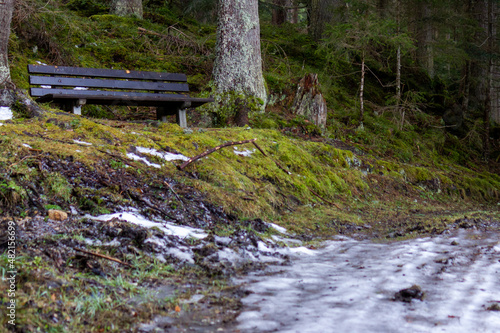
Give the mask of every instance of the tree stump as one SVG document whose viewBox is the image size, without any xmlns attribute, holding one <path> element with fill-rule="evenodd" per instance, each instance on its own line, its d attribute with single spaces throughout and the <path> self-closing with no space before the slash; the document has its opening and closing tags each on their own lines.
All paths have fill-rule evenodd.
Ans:
<svg viewBox="0 0 500 333">
<path fill-rule="evenodd" d="M 317 74 L 306 74 L 299 83 L 297 91 L 293 104 L 292 109 L 293 114 L 302 115 L 319 127 L 323 130 L 326 126 L 327 110 L 326 102 L 320 91 L 318 78 Z"/>
</svg>

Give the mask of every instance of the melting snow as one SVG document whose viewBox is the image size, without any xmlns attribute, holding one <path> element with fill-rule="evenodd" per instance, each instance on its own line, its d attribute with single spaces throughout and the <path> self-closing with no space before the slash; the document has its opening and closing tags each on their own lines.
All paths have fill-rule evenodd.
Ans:
<svg viewBox="0 0 500 333">
<path fill-rule="evenodd" d="M 0 109 L 0 120 L 9 120 L 13 118 L 13 114 L 11 109 L 9 107 L 1 106 Z"/>
<path fill-rule="evenodd" d="M 241 156 L 245 156 L 248 157 L 252 155 L 255 151 L 255 149 L 250 150 L 246 149 L 241 151 L 238 150 L 238 147 L 234 147 L 234 153 Z"/>
<path fill-rule="evenodd" d="M 177 154 L 166 152 L 159 152 L 156 150 L 151 148 L 137 147 L 136 148 L 138 152 L 147 154 L 159 157 L 167 161 L 178 160 L 182 160 L 186 161 L 190 159 L 189 158 L 181 154 Z"/>
<path fill-rule="evenodd" d="M 90 143 L 82 141 L 77 140 L 73 140 L 74 143 L 85 145 L 90 146 L 93 144 L 91 143 Z"/>
<path fill-rule="evenodd" d="M 271 223 L 265 222 L 265 224 L 269 227 L 270 227 L 283 234 L 287 234 L 287 230 L 285 228 L 273 223 Z"/>
<path fill-rule="evenodd" d="M 156 168 L 160 168 L 162 167 L 158 164 L 149 162 L 146 158 L 142 157 L 139 156 L 133 153 L 127 153 L 127 157 L 132 159 L 134 160 L 138 160 L 144 162 L 146 165 L 151 166 Z"/>
<path fill-rule="evenodd" d="M 103 221 L 108 221 L 114 218 L 118 218 L 134 224 L 150 228 L 156 227 L 165 232 L 165 234 L 170 235 L 177 236 L 183 239 L 190 237 L 200 239 L 204 238 L 208 235 L 202 230 L 186 226 L 181 226 L 168 222 L 161 223 L 152 221 L 145 218 L 136 212 L 128 211 L 130 212 L 126 212 L 102 215 L 95 217 L 88 215 L 86 217 L 96 220 Z"/>
<path fill-rule="evenodd" d="M 367 241 L 357 241 L 345 238 L 329 242 L 322 250 L 289 249 L 305 255 L 296 257 L 296 261 L 290 266 L 270 266 L 266 273 L 258 272 L 236 282 L 244 282 L 252 293 L 243 300 L 244 308 L 238 319 L 238 329 L 244 332 L 356 332 L 497 332 L 500 325 L 500 316 L 498 312 L 486 310 L 490 305 L 500 303 L 500 252 L 499 237 L 497 233 L 482 234 L 469 230 L 460 230 L 451 235 L 385 244 L 377 244 Z M 394 294 L 401 289 L 408 288 L 414 284 L 418 285 L 427 293 L 424 301 L 414 300 L 410 303 L 393 301 Z M 263 250 L 268 247 L 260 242 L 258 247 Z"/>
<path fill-rule="evenodd" d="M 21 144 L 25 147 L 32 149 L 33 148 L 29 145 L 25 143 Z"/>
</svg>

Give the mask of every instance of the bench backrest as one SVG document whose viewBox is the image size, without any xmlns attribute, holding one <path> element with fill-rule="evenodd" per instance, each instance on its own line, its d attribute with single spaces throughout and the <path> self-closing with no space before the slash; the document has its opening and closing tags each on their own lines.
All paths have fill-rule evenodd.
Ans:
<svg viewBox="0 0 500 333">
<path fill-rule="evenodd" d="M 74 89 L 85 88 L 103 90 L 132 90 L 159 93 L 165 92 L 184 93 L 189 92 L 186 74 L 174 73 L 139 71 L 89 68 L 58 66 L 36 65 L 28 65 L 28 73 L 37 75 L 30 75 L 29 80 L 30 84 L 42 86 L 37 88 L 30 88 L 30 94 L 34 97 L 40 97 L 46 95 L 49 89 L 56 89 L 54 87 L 66 89 Z"/>
</svg>

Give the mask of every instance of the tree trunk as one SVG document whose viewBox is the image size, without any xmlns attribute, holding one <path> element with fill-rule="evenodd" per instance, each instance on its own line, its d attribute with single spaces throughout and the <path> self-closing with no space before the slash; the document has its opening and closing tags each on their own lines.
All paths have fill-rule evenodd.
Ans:
<svg viewBox="0 0 500 333">
<path fill-rule="evenodd" d="M 408 17 L 413 18 L 411 21 L 411 29 L 416 39 L 416 47 L 415 57 L 420 66 L 424 68 L 432 79 L 434 76 L 433 39 L 433 34 L 434 30 L 432 12 L 429 0 L 415 0 L 405 5 L 406 7 Z"/>
<path fill-rule="evenodd" d="M 398 46 L 397 51 L 396 77 L 396 112 L 400 113 L 399 112 L 400 105 L 401 101 L 401 46 Z M 400 32 L 400 0 L 395 0 L 397 1 L 396 6 L 396 10 L 397 12 L 396 17 L 397 29 L 397 33 L 399 36 Z M 384 2 L 385 5 L 385 1 L 381 1 L 379 2 Z"/>
<path fill-rule="evenodd" d="M 216 54 L 213 73 L 217 94 L 234 92 L 256 97 L 264 102 L 260 111 L 264 111 L 267 96 L 262 71 L 262 64 L 260 40 L 260 31 L 257 0 L 220 0 L 218 10 L 218 20 Z"/>
<path fill-rule="evenodd" d="M 493 7 L 492 0 L 487 0 L 487 15 L 488 19 L 487 24 L 488 52 L 489 54 L 487 74 L 486 81 L 487 79 L 486 92 L 486 101 L 484 111 L 484 136 L 483 141 L 484 157 L 488 160 L 490 153 L 490 124 L 492 111 L 493 73 L 494 69 L 493 54 L 494 50 L 493 49 Z"/>
<path fill-rule="evenodd" d="M 115 15 L 122 16 L 135 16 L 141 19 L 143 18 L 143 7 L 142 0 L 112 0 L 111 5 L 110 13 Z"/>
<path fill-rule="evenodd" d="M 298 5 L 299 4 L 292 0 L 286 0 L 286 3 L 288 7 L 293 7 L 287 11 L 287 22 L 294 24 L 297 24 L 298 22 L 298 9 L 297 7 Z"/>
<path fill-rule="evenodd" d="M 274 0 L 273 3 L 275 6 L 272 11 L 272 24 L 275 25 L 281 25 L 285 23 L 287 14 L 287 10 L 285 8 L 286 4 L 286 0 Z"/>
<path fill-rule="evenodd" d="M 362 122 L 364 117 L 364 93 L 365 73 L 365 57 L 363 53 L 362 60 L 361 74 L 360 91 L 360 122 Z"/>
<path fill-rule="evenodd" d="M 10 82 L 10 72 L 8 58 L 8 44 L 9 40 L 12 15 L 14 7 L 14 0 L 1 0 L 0 3 L 0 89 L 4 89 Z"/>
<path fill-rule="evenodd" d="M 305 116 L 308 120 L 312 122 L 323 130 L 326 128 L 327 110 L 326 102 L 320 91 L 318 78 L 317 74 L 307 74 L 299 83 L 291 111 L 295 114 Z"/>
<path fill-rule="evenodd" d="M 309 33 L 312 38 L 316 41 L 318 41 L 322 38 L 324 30 L 326 24 L 332 22 L 336 8 L 340 5 L 338 0 L 311 0 L 309 10 Z"/>
</svg>

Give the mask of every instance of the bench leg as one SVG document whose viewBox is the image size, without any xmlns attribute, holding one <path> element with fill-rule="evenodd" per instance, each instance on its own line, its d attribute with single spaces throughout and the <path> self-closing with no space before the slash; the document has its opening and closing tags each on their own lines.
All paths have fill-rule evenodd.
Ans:
<svg viewBox="0 0 500 333">
<path fill-rule="evenodd" d="M 84 99 L 77 99 L 79 100 L 74 100 L 68 103 L 63 105 L 63 109 L 66 111 L 69 111 L 73 113 L 74 114 L 81 115 L 81 107 L 86 104 L 86 100 Z"/>
<path fill-rule="evenodd" d="M 187 128 L 186 110 L 187 109 L 179 109 L 177 113 L 176 118 L 178 125 L 183 128 Z"/>
</svg>

